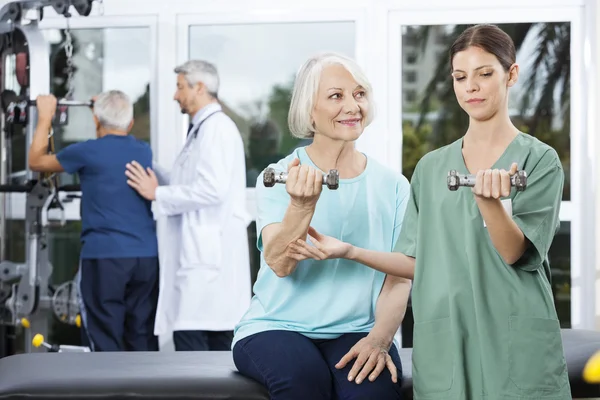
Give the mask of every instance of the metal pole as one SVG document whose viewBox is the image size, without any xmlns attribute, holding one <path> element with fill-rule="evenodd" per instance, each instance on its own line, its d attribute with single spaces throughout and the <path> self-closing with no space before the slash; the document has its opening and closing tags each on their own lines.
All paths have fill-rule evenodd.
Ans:
<svg viewBox="0 0 600 400">
<path fill-rule="evenodd" d="M 30 99 L 35 99 L 38 95 L 50 93 L 50 74 L 49 47 L 43 36 L 36 20 L 32 20 L 26 25 L 15 24 L 15 28 L 22 32 L 27 43 L 29 74 L 29 90 L 27 94 Z M 27 209 L 25 233 L 26 241 L 26 257 L 25 264 L 28 269 L 29 280 L 28 284 L 39 285 L 39 297 L 44 298 L 48 296 L 48 285 L 50 264 L 47 256 L 46 229 L 36 226 L 38 216 L 28 215 L 35 210 Z M 44 307 L 40 307 L 30 316 L 31 328 L 27 330 L 48 336 L 48 310 Z M 28 153 L 33 137 L 37 123 L 37 110 L 34 106 L 30 106 L 28 124 L 26 128 L 26 152 Z M 25 336 L 25 352 L 36 351 L 31 348 L 30 335 L 26 331 Z M 31 180 L 34 176 L 33 172 L 27 168 L 26 180 Z"/>
<path fill-rule="evenodd" d="M 48 45 L 44 38 L 42 33 L 39 28 L 38 21 L 32 20 L 29 24 L 25 25 L 18 24 L 14 27 L 22 32 L 26 40 L 28 46 L 29 60 L 29 99 L 35 99 L 38 95 L 50 93 L 50 66 Z M 27 153 L 31 144 L 37 120 L 37 111 L 35 107 L 29 107 L 29 122 L 26 131 L 26 147 Z M 29 180 L 33 179 L 33 172 L 28 169 L 26 179 Z"/>
<path fill-rule="evenodd" d="M 0 117 L 0 184 L 7 184 L 8 164 L 8 159 L 9 155 L 7 151 L 8 149 L 5 128 L 5 119 Z M 0 261 L 4 261 L 6 258 L 6 230 L 7 200 L 8 194 L 0 193 Z M 5 68 L 0 68 L 0 90 L 5 90 Z M 2 63 L 2 67 L 6 65 L 5 59 L 6 55 L 4 54 L 0 59 Z"/>
</svg>

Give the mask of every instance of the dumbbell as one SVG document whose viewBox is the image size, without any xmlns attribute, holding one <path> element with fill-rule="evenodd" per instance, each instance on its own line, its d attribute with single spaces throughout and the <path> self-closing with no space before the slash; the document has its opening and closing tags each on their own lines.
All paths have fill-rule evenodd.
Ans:
<svg viewBox="0 0 600 400">
<path fill-rule="evenodd" d="M 450 170 L 448 174 L 447 181 L 448 189 L 452 191 L 456 191 L 460 186 L 470 187 L 474 187 L 476 182 L 476 175 L 463 175 L 459 173 L 455 170 Z M 527 186 L 527 174 L 525 170 L 520 170 L 514 175 L 510 177 L 511 185 L 515 187 L 517 191 L 524 191 Z"/>
<path fill-rule="evenodd" d="M 272 168 L 269 167 L 264 170 L 263 177 L 263 183 L 265 187 L 273 187 L 277 183 L 281 183 L 285 184 L 288 176 L 287 172 L 277 172 Z M 339 185 L 339 174 L 338 170 L 331 169 L 328 174 L 323 176 L 323 180 L 322 184 L 327 186 L 329 189 L 334 190 L 338 189 Z"/>
</svg>

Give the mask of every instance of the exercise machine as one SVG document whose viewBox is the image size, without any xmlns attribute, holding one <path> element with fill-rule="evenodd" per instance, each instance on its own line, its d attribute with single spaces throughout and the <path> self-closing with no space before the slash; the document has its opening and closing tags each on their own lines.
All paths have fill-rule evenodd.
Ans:
<svg viewBox="0 0 600 400">
<path fill-rule="evenodd" d="M 66 282 L 55 288 L 48 286 L 53 271 L 48 252 L 48 230 L 51 225 L 65 225 L 65 203 L 81 195 L 78 185 L 61 185 L 57 175 L 37 174 L 27 168 L 27 155 L 36 125 L 35 99 L 38 95 L 51 93 L 49 47 L 39 28 L 46 8 L 51 7 L 56 13 L 65 17 L 67 21 L 65 54 L 67 61 L 67 93 L 58 105 L 56 125 L 65 125 L 68 121 L 68 107 L 76 105 L 92 105 L 88 102 L 78 102 L 72 99 L 74 66 L 72 62 L 73 44 L 68 23 L 73 11 L 84 17 L 91 13 L 93 0 L 22 0 L 8 2 L 0 7 L 0 105 L 3 111 L 0 120 L 0 153 L 2 157 L 0 164 L 0 273 L 0 358 L 14 354 L 16 345 L 14 341 L 16 329 L 24 328 L 24 352 L 36 351 L 32 344 L 31 331 L 43 335 L 46 331 L 48 312 L 52 313 L 62 322 L 74 325 L 80 324 L 77 290 L 75 282 Z M 6 210 L 15 194 L 25 195 L 25 262 L 15 262 L 6 259 L 6 237 L 7 233 Z M 20 176 L 10 176 L 13 151 L 11 147 L 12 139 L 20 136 L 24 144 L 25 173 Z M 49 150 L 54 152 L 54 137 L 52 133 L 49 137 Z"/>
</svg>

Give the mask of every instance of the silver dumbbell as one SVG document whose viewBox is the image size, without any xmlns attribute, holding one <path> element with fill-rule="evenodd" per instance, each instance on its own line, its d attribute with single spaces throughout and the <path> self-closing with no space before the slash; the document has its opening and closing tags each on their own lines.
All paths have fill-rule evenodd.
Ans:
<svg viewBox="0 0 600 400">
<path fill-rule="evenodd" d="M 285 184 L 288 176 L 287 172 L 277 172 L 272 168 L 269 167 L 264 170 L 263 177 L 263 183 L 265 187 L 273 187 L 277 183 L 281 183 Z M 328 174 L 323 176 L 323 180 L 322 184 L 327 186 L 329 189 L 334 190 L 338 189 L 339 185 L 339 173 L 336 169 L 331 169 Z"/>
<path fill-rule="evenodd" d="M 455 170 L 451 170 L 448 174 L 447 181 L 448 189 L 452 191 L 456 191 L 460 186 L 469 187 L 474 187 L 476 182 L 476 175 L 463 175 L 459 173 Z M 527 186 L 527 175 L 526 171 L 522 170 L 511 176 L 511 186 L 515 187 L 517 191 L 524 191 Z"/>
</svg>

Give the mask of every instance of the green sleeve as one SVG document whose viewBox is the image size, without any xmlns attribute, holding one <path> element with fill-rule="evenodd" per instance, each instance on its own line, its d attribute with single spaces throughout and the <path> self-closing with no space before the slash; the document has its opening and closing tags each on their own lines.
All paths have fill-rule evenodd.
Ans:
<svg viewBox="0 0 600 400">
<path fill-rule="evenodd" d="M 564 180 L 564 172 L 557 154 L 554 150 L 549 150 L 541 158 L 535 167 L 528 173 L 526 190 L 517 193 L 513 199 L 513 219 L 531 244 L 523 255 L 513 266 L 521 268 L 527 271 L 534 271 L 541 267 L 543 262 L 546 258 L 554 237 L 560 225 L 559 212 L 562 199 Z"/>
<path fill-rule="evenodd" d="M 416 257 L 418 220 L 418 210 L 419 172 L 419 162 L 414 171 L 411 179 L 409 195 L 402 223 L 400 234 L 393 251 L 395 252 L 399 252 L 411 257 Z"/>
</svg>

